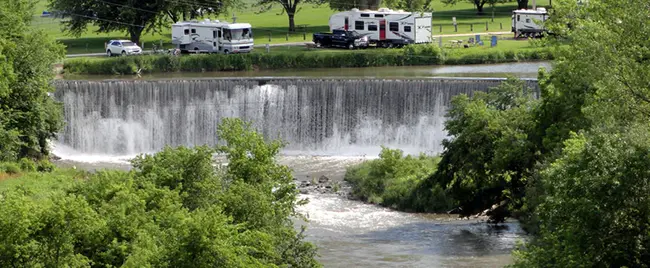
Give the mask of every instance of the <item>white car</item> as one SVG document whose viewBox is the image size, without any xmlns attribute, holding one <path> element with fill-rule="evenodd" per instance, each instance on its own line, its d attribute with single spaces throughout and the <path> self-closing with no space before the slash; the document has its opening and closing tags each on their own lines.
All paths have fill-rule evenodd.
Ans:
<svg viewBox="0 0 650 268">
<path fill-rule="evenodd" d="M 107 56 L 120 55 L 124 56 L 127 55 L 137 55 L 142 54 L 142 49 L 135 43 L 131 41 L 127 40 L 110 40 L 107 44 L 106 50 Z"/>
</svg>

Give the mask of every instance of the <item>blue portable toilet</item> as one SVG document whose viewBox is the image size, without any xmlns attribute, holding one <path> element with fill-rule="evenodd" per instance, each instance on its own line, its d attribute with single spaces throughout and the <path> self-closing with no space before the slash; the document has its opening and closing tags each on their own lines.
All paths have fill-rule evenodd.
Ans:
<svg viewBox="0 0 650 268">
<path fill-rule="evenodd" d="M 497 36 L 492 36 L 491 41 L 491 47 L 495 47 L 497 44 Z"/>
<path fill-rule="evenodd" d="M 479 43 L 481 42 L 481 40 L 480 35 L 476 34 L 478 35 L 475 35 L 475 39 L 476 41 L 474 42 Z"/>
</svg>

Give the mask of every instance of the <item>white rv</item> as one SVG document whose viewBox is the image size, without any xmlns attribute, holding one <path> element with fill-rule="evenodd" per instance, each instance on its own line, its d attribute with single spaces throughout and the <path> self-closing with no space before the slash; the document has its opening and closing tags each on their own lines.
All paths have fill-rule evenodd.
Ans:
<svg viewBox="0 0 650 268">
<path fill-rule="evenodd" d="M 545 31 L 543 24 L 548 18 L 548 14 L 545 8 L 538 8 L 533 10 L 514 10 L 512 17 L 512 31 L 515 35 L 515 38 L 524 37 L 540 37 Z"/>
<path fill-rule="evenodd" d="M 409 44 L 432 43 L 432 13 L 396 11 L 390 9 L 384 8 L 377 10 L 360 10 L 355 8 L 349 11 L 345 11 L 333 14 L 329 20 L 330 31 L 338 30 L 355 31 L 363 36 L 368 36 L 370 43 L 379 46 L 386 47 L 401 46 Z"/>
<path fill-rule="evenodd" d="M 203 21 L 195 21 L 177 22 L 172 25 L 172 43 L 182 52 L 190 52 L 227 53 L 245 53 L 253 50 L 254 43 L 252 29 L 251 25 L 247 23 L 233 23 L 223 22 L 216 20 L 212 21 L 206 19 Z"/>
</svg>

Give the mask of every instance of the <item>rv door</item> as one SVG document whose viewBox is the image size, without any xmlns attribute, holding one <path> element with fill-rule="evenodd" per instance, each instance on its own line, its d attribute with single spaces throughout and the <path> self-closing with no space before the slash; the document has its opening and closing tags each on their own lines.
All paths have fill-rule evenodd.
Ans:
<svg viewBox="0 0 650 268">
<path fill-rule="evenodd" d="M 379 25 L 380 35 L 379 39 L 381 40 L 385 40 L 386 38 L 386 20 L 381 20 Z"/>
</svg>

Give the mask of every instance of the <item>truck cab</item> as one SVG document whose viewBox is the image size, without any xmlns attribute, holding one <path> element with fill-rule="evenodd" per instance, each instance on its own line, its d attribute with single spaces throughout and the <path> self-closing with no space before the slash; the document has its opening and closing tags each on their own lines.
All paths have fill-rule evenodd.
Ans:
<svg viewBox="0 0 650 268">
<path fill-rule="evenodd" d="M 317 47 L 343 47 L 351 49 L 358 48 L 363 48 L 368 47 L 369 43 L 368 36 L 362 35 L 355 31 L 339 30 L 333 30 L 332 33 L 315 33 L 313 36 L 313 41 Z"/>
</svg>

